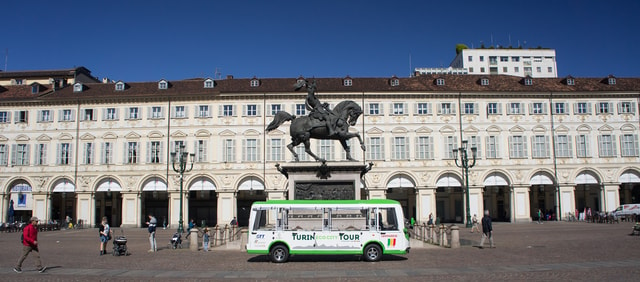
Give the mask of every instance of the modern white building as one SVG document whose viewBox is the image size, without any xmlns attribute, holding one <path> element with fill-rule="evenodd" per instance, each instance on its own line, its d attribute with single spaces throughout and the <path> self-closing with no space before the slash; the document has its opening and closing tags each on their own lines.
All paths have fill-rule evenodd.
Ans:
<svg viewBox="0 0 640 282">
<path fill-rule="evenodd" d="M 551 49 L 544 49 L 540 48 L 536 49 L 504 48 L 484 48 L 482 49 L 462 49 L 456 56 L 450 65 L 451 68 L 458 69 L 466 69 L 468 74 L 483 75 L 509 75 L 521 77 L 529 76 L 535 78 L 555 78 L 558 76 L 555 50 Z M 415 69 L 418 74 L 422 74 L 419 69 Z"/>
<path fill-rule="evenodd" d="M 403 78 L 317 78 L 318 98 L 334 106 L 345 99 L 359 103 L 364 111 L 353 130 L 361 133 L 368 149 L 363 153 L 355 139 L 351 141 L 352 156 L 364 164 L 374 163 L 373 169 L 364 176 L 360 194 L 362 198 L 391 198 L 401 202 L 407 216 L 423 222 L 432 214 L 445 222 L 463 222 L 468 204 L 473 215 L 488 209 L 497 221 L 530 222 L 539 208 L 563 219 L 588 207 L 596 211 L 610 211 L 622 203 L 638 202 L 640 198 L 640 155 L 638 147 L 640 78 L 522 78 L 504 75 L 451 75 L 443 74 Z M 221 80 L 197 79 L 175 81 L 95 83 L 78 83 L 53 91 L 53 86 L 44 84 L 36 88 L 26 85 L 0 85 L 0 220 L 7 221 L 9 206 L 13 200 L 16 220 L 34 215 L 44 219 L 63 220 L 66 215 L 94 226 L 102 216 L 108 216 L 113 226 L 144 226 L 146 214 L 153 214 L 172 228 L 177 226 L 180 208 L 180 177 L 172 168 L 170 156 L 182 145 L 195 156 L 193 170 L 184 174 L 184 217 L 211 225 L 226 224 L 236 215 L 241 225 L 246 223 L 251 202 L 258 200 L 288 198 L 288 181 L 274 165 L 293 162 L 286 146 L 290 141 L 287 125 L 266 134 L 265 128 L 277 111 L 283 110 L 300 117 L 307 114 L 304 104 L 305 91 L 295 91 L 292 86 L 301 78 L 239 79 L 229 77 Z M 454 163 L 452 150 L 459 147 L 464 139 L 478 149 L 477 164 L 469 170 L 469 203 L 466 202 L 463 172 Z M 312 140 L 312 150 L 321 157 L 338 162 L 346 161 L 339 142 Z M 300 146 L 296 149 L 304 162 L 312 162 Z"/>
</svg>

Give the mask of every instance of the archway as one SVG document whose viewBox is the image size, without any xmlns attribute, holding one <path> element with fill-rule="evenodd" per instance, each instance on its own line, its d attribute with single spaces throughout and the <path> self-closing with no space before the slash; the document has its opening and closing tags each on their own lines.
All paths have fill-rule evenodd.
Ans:
<svg viewBox="0 0 640 282">
<path fill-rule="evenodd" d="M 591 210 L 593 212 L 601 211 L 601 190 L 602 190 L 599 179 L 596 174 L 590 171 L 584 171 L 577 175 L 575 181 L 576 185 L 575 192 L 575 200 L 577 212 L 577 217 L 581 220 L 586 220 L 586 211 Z"/>
<path fill-rule="evenodd" d="M 142 210 L 141 219 L 141 227 L 146 227 L 144 223 L 148 221 L 148 215 L 152 215 L 158 220 L 158 226 L 166 226 L 169 221 L 169 196 L 167 190 L 167 184 L 160 177 L 152 177 L 143 183 L 141 202 Z"/>
<path fill-rule="evenodd" d="M 619 177 L 620 187 L 619 196 L 620 200 L 620 204 L 631 204 L 640 202 L 640 175 L 637 171 L 631 170 L 627 170 Z"/>
<path fill-rule="evenodd" d="M 7 215 L 7 222 L 28 222 L 33 213 L 33 209 L 34 205 L 32 193 L 32 187 L 27 181 L 23 180 L 16 180 L 10 186 L 10 196 L 6 207 L 10 207 L 12 201 L 13 203 L 13 216 L 9 212 Z"/>
<path fill-rule="evenodd" d="M 189 220 L 194 218 L 196 225 L 209 226 L 215 226 L 217 223 L 217 196 L 215 184 L 207 177 L 198 177 L 189 185 L 189 195 L 188 202 L 189 209 L 188 216 Z"/>
<path fill-rule="evenodd" d="M 255 201 L 262 201 L 266 200 L 266 195 L 264 192 L 265 186 L 259 178 L 251 176 L 243 180 L 238 187 L 237 196 L 237 218 L 239 226 L 247 226 L 249 221 L 250 212 L 251 206 Z"/>
<path fill-rule="evenodd" d="M 96 228 L 101 222 L 102 217 L 106 216 L 111 227 L 117 227 L 121 225 L 122 221 L 122 193 L 121 195 L 122 188 L 118 181 L 110 177 L 100 181 L 96 189 L 95 198 L 95 221 Z"/>
<path fill-rule="evenodd" d="M 538 221 L 538 210 L 540 210 L 542 214 L 542 220 L 556 220 L 556 216 L 558 212 L 557 197 L 558 197 L 556 185 L 554 185 L 553 177 L 547 173 L 543 172 L 535 173 L 530 180 L 530 190 L 529 194 L 530 206 L 530 214 L 533 221 Z"/>
<path fill-rule="evenodd" d="M 484 188 L 483 191 L 483 202 L 484 210 L 489 210 L 494 221 L 510 222 L 510 208 L 511 200 L 510 185 L 508 179 L 504 174 L 496 172 L 491 172 L 485 179 L 483 183 Z"/>
<path fill-rule="evenodd" d="M 54 181 L 51 198 L 51 218 L 60 222 L 66 222 L 67 216 L 74 225 L 79 223 L 83 224 L 87 222 L 80 222 L 89 218 L 82 219 L 78 219 L 76 215 L 76 202 L 77 202 L 75 190 L 75 185 L 68 179 L 64 178 Z"/>
<path fill-rule="evenodd" d="M 464 195 L 460 178 L 456 175 L 452 173 L 446 173 L 437 180 L 436 187 L 436 218 L 440 218 L 440 222 L 455 223 L 462 223 L 464 219 L 464 215 L 463 206 L 464 206 L 463 195 Z"/>
<path fill-rule="evenodd" d="M 416 218 L 416 191 L 414 182 L 407 176 L 403 175 L 399 175 L 392 178 L 387 185 L 386 196 L 387 199 L 392 199 L 397 201 L 401 204 L 405 219 Z"/>
</svg>

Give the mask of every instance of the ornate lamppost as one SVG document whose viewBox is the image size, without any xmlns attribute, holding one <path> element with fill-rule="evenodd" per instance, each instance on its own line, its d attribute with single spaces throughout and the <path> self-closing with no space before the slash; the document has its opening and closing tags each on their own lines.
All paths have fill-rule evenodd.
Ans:
<svg viewBox="0 0 640 282">
<path fill-rule="evenodd" d="M 184 145 L 180 145 L 176 152 L 171 152 L 172 166 L 174 171 L 180 174 L 180 202 L 179 219 L 179 223 L 177 233 L 184 233 L 183 222 L 183 176 L 185 172 L 191 171 L 193 167 L 195 154 L 186 152 Z M 188 169 L 187 167 L 188 163 L 190 158 L 190 164 Z"/>
<path fill-rule="evenodd" d="M 466 200 L 466 227 L 471 229 L 472 225 L 470 213 L 469 184 L 468 175 L 469 169 L 473 167 L 476 163 L 477 147 L 471 147 L 472 155 L 472 162 L 470 165 L 467 151 L 468 141 L 463 139 L 461 148 L 452 150 L 455 161 L 456 166 L 463 169 L 465 178 Z M 460 164 L 458 161 L 458 152 L 460 152 Z"/>
</svg>

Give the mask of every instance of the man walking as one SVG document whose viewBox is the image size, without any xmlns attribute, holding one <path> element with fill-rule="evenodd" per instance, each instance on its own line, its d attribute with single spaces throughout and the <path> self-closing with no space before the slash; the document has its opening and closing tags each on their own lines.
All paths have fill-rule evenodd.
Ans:
<svg viewBox="0 0 640 282">
<path fill-rule="evenodd" d="M 29 254 L 29 253 L 33 252 L 35 256 L 36 262 L 35 260 L 37 270 L 41 273 L 45 271 L 46 267 L 42 266 L 41 259 L 39 253 L 37 241 L 37 228 L 38 218 L 33 216 L 30 220 L 30 224 L 25 227 L 23 231 L 23 238 L 22 242 L 23 246 L 23 254 L 19 260 L 18 259 L 17 265 L 12 269 L 16 272 L 19 273 L 23 272 L 21 268 L 22 264 Z"/>
<path fill-rule="evenodd" d="M 486 238 L 488 238 L 490 243 L 490 247 L 494 249 L 494 243 L 492 235 L 492 221 L 488 210 L 485 210 L 484 215 L 481 221 L 483 228 L 483 232 L 479 247 L 481 249 L 483 248 L 484 242 Z"/>
</svg>

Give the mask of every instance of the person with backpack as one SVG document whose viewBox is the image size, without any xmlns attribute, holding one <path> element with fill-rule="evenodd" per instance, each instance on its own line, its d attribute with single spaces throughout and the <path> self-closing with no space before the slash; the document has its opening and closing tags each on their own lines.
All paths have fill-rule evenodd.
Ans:
<svg viewBox="0 0 640 282">
<path fill-rule="evenodd" d="M 18 273 L 23 273 L 21 268 L 22 264 L 29 254 L 33 252 L 35 256 L 35 260 L 36 267 L 38 272 L 43 273 L 46 269 L 46 267 L 42 265 L 38 247 L 37 238 L 38 229 L 37 231 L 38 217 L 31 217 L 30 222 L 24 229 L 22 237 L 23 251 L 23 255 L 21 256 L 13 270 Z"/>
<path fill-rule="evenodd" d="M 110 229 L 107 218 L 105 215 L 102 219 L 101 226 L 99 227 L 100 247 L 100 255 L 106 254 L 106 247 L 107 243 L 110 239 Z"/>
</svg>

